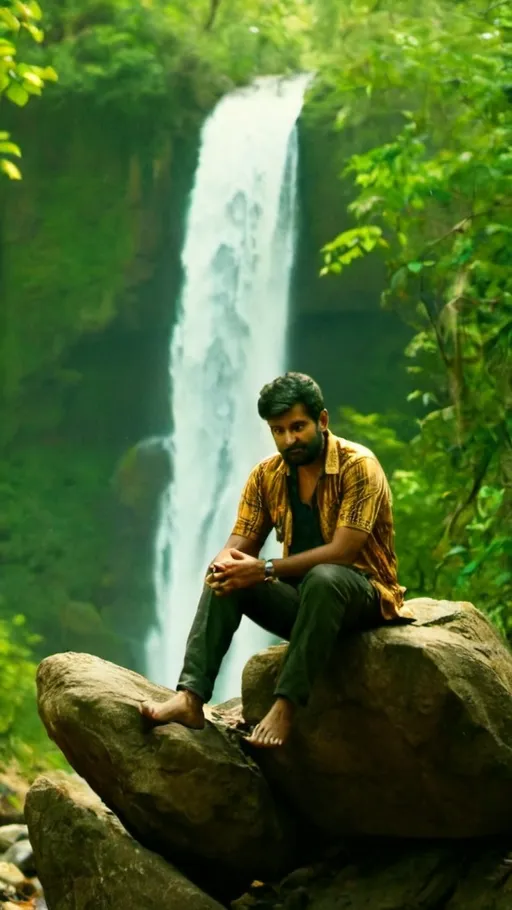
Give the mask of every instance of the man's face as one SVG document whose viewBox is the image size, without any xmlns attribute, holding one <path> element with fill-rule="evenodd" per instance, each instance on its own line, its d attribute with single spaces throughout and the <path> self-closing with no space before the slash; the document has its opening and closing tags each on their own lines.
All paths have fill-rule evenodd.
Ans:
<svg viewBox="0 0 512 910">
<path fill-rule="evenodd" d="M 268 423 L 277 446 L 278 450 L 287 464 L 291 466 L 298 466 L 310 464 L 318 458 L 322 451 L 324 442 L 323 431 L 327 428 L 328 419 L 327 412 L 323 410 L 317 423 L 310 417 L 302 404 L 297 404 L 281 416 L 270 418 Z"/>
</svg>

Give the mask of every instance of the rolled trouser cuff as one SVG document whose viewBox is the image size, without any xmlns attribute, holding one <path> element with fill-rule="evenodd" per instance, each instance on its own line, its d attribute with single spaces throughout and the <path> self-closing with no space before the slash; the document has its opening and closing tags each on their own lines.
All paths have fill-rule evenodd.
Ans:
<svg viewBox="0 0 512 910">
<path fill-rule="evenodd" d="M 180 678 L 177 687 L 177 691 L 181 691 L 185 690 L 190 692 L 202 700 L 204 704 L 208 703 L 212 695 L 212 686 L 205 682 L 202 683 L 190 677 L 184 676 Z"/>
<path fill-rule="evenodd" d="M 274 698 L 285 698 L 289 701 L 296 707 L 304 707 L 307 703 L 309 699 L 309 693 L 302 693 L 298 694 L 297 692 L 290 689 L 286 686 L 281 686 L 279 683 L 274 693 Z"/>
</svg>

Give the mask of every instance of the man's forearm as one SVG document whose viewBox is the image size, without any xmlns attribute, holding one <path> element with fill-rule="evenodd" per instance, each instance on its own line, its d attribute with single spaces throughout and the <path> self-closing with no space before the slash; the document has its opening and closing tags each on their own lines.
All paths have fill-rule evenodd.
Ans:
<svg viewBox="0 0 512 910">
<path fill-rule="evenodd" d="M 312 568 L 321 564 L 327 564 L 350 565 L 352 561 L 348 552 L 345 556 L 330 544 L 325 545 L 284 558 L 272 560 L 276 577 L 279 578 L 296 577 L 305 575 Z"/>
</svg>

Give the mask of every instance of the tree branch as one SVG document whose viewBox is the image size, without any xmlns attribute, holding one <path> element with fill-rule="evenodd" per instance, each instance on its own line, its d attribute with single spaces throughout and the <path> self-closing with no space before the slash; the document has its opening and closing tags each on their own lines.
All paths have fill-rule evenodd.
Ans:
<svg viewBox="0 0 512 910">
<path fill-rule="evenodd" d="M 212 31 L 218 11 L 220 6 L 221 0 L 211 0 L 210 5 L 210 9 L 208 18 L 203 29 L 207 32 Z"/>
<path fill-rule="evenodd" d="M 444 364 L 449 373 L 451 369 L 451 363 L 448 357 L 435 315 L 432 313 L 430 305 L 427 301 L 424 286 L 424 276 L 421 274 L 420 281 L 420 300 L 424 308 L 432 329 L 434 332 L 439 351 Z"/>
<path fill-rule="evenodd" d="M 457 521 L 462 513 L 475 499 L 482 485 L 493 457 L 499 448 L 499 444 L 489 448 L 489 449 L 479 465 L 470 491 L 468 495 L 456 508 L 448 523 L 447 530 L 448 537 L 450 536 Z"/>
<path fill-rule="evenodd" d="M 492 207 L 481 211 L 471 213 L 455 224 L 449 230 L 439 237 L 427 243 L 426 249 L 430 249 L 444 240 L 453 234 L 462 232 L 466 225 L 477 218 L 484 216 L 493 214 L 496 208 L 510 207 L 507 203 L 496 202 Z"/>
</svg>

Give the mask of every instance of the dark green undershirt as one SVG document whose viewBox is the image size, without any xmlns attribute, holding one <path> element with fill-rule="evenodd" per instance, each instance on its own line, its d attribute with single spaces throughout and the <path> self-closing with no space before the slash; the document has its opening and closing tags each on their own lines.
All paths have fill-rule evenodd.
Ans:
<svg viewBox="0 0 512 910">
<path fill-rule="evenodd" d="M 292 467 L 288 479 L 288 490 L 292 515 L 292 540 L 288 555 L 297 554 L 326 544 L 321 532 L 319 512 L 315 490 L 311 505 L 302 502 L 300 497 L 297 468 Z"/>
</svg>

